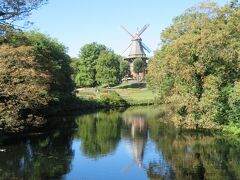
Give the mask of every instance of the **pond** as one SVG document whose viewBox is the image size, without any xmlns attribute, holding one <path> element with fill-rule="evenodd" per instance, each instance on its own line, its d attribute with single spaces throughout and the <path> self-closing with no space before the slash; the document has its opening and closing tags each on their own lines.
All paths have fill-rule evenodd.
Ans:
<svg viewBox="0 0 240 180">
<path fill-rule="evenodd" d="M 15 138 L 0 138 L 0 179 L 68 179 L 73 180 L 81 179 L 85 180 L 104 179 L 132 179 L 207 179 L 240 179 L 240 149 L 239 145 L 229 142 L 214 133 L 208 132 L 199 132 L 187 130 L 180 130 L 175 128 L 163 118 L 158 108 L 152 107 L 140 107 L 136 108 L 130 108 L 125 111 L 99 112 L 73 117 L 65 117 L 57 122 L 67 122 L 68 126 L 50 132 L 32 136 Z"/>
</svg>

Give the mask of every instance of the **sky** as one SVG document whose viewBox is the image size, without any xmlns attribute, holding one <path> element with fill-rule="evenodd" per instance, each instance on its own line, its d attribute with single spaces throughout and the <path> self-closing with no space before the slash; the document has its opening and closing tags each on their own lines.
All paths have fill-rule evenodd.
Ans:
<svg viewBox="0 0 240 180">
<path fill-rule="evenodd" d="M 77 57 L 79 53 L 80 48 L 87 43 L 95 42 L 103 44 L 115 51 L 117 54 L 121 54 L 131 42 L 131 37 L 119 26 L 123 25 L 134 35 L 139 27 L 140 30 L 145 24 L 150 24 L 149 28 L 143 33 L 142 37 L 143 41 L 153 52 L 147 55 L 151 56 L 155 50 L 159 48 L 160 40 L 160 33 L 171 24 L 173 18 L 183 13 L 186 9 L 198 4 L 201 0 L 49 0 L 48 3 L 32 13 L 32 15 L 27 19 L 35 24 L 29 29 L 37 30 L 54 38 L 68 47 L 68 54 L 72 57 Z M 219 5 L 223 5 L 230 1 L 228 0 L 215 0 Z M 122 55 L 128 56 L 128 52 Z"/>
</svg>

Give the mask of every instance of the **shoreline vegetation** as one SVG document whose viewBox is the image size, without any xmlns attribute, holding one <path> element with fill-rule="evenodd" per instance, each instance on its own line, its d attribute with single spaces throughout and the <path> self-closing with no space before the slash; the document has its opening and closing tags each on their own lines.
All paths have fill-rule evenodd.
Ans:
<svg viewBox="0 0 240 180">
<path fill-rule="evenodd" d="M 15 29 L 13 25 L 5 24 L 0 24 L 0 128 L 0 132 L 15 133 L 26 132 L 31 129 L 37 130 L 49 124 L 47 117 L 58 115 L 68 115 L 74 111 L 80 112 L 119 108 L 123 107 L 152 105 L 157 104 L 163 107 L 160 113 L 177 127 L 191 129 L 205 129 L 220 130 L 227 138 L 240 138 L 240 22 L 240 6 L 237 0 L 218 8 L 214 2 L 203 3 L 196 7 L 191 8 L 181 15 L 174 19 L 172 24 L 161 33 L 162 46 L 149 61 L 147 71 L 146 82 L 131 81 L 121 83 L 123 79 L 129 74 L 129 63 L 104 45 L 95 43 L 87 44 L 80 49 L 79 57 L 73 59 L 67 55 L 67 47 L 50 37 L 35 31 L 25 32 Z"/>
<path fill-rule="evenodd" d="M 148 65 L 147 83 L 149 88 L 157 91 L 159 103 L 169 105 L 168 113 L 172 115 L 171 118 L 176 126 L 188 128 L 206 128 L 213 129 L 217 128 L 221 129 L 223 134 L 236 137 L 236 139 L 240 137 L 239 129 L 240 115 L 240 27 L 240 5 L 238 1 L 233 1 L 221 7 L 213 2 L 202 3 L 198 6 L 190 8 L 182 14 L 174 19 L 172 25 L 165 29 L 161 34 L 161 39 L 162 45 L 161 49 L 157 50 Z"/>
</svg>

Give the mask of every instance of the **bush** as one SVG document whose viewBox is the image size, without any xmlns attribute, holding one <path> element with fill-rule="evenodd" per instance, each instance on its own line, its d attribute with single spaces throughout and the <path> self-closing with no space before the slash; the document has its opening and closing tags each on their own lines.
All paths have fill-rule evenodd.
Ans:
<svg viewBox="0 0 240 180">
<path fill-rule="evenodd" d="M 100 101 L 101 106 L 106 107 L 114 108 L 115 107 L 126 107 L 128 105 L 126 101 L 122 98 L 121 97 L 120 95 L 114 92 L 110 92 L 112 93 L 102 93 L 99 98 L 99 103 Z"/>
</svg>

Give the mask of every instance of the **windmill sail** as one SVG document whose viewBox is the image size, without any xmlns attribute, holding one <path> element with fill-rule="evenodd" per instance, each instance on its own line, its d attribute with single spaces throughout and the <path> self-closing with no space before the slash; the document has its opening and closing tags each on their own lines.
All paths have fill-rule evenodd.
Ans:
<svg viewBox="0 0 240 180">
<path fill-rule="evenodd" d="M 141 35 L 149 26 L 149 24 L 147 24 L 140 30 L 139 35 L 140 37 Z"/>
<path fill-rule="evenodd" d="M 149 24 L 146 24 L 140 31 L 135 34 L 135 36 L 128 31 L 124 26 L 121 26 L 124 30 L 125 31 L 129 34 L 132 39 L 132 42 L 126 49 L 123 53 L 125 53 L 129 48 L 130 50 L 128 57 L 129 59 L 140 58 L 147 59 L 146 54 L 144 50 L 146 50 L 149 54 L 151 51 L 142 41 L 141 37 L 140 37 L 149 26 Z"/>
<path fill-rule="evenodd" d="M 141 43 L 143 48 L 149 53 L 151 52 L 150 48 L 148 48 L 142 41 Z"/>
<path fill-rule="evenodd" d="M 123 30 L 124 30 L 133 38 L 135 37 L 123 26 L 121 26 Z"/>
<path fill-rule="evenodd" d="M 122 54 L 123 54 L 132 46 L 132 42 L 123 52 Z"/>
</svg>

